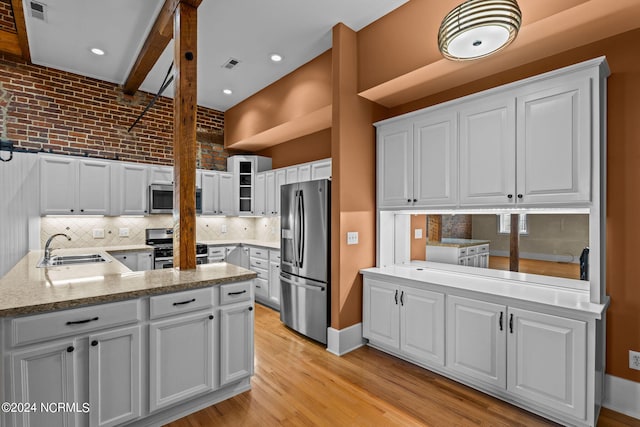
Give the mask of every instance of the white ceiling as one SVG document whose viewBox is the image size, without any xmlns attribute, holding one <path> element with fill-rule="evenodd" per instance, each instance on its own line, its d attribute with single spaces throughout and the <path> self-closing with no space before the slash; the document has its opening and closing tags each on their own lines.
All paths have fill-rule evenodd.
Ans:
<svg viewBox="0 0 640 427">
<path fill-rule="evenodd" d="M 408 1 L 404 0 L 204 0 L 198 10 L 198 104 L 204 106 L 224 111 L 289 73 L 331 47 L 331 29 L 338 21 L 357 31 Z M 120 84 L 124 82 L 152 25 L 165 0 L 45 0 L 47 18 L 45 23 L 31 17 L 28 0 L 24 0 L 25 15 L 32 62 L 38 64 Z M 158 91 L 172 60 L 174 43 L 170 43 L 140 88 L 153 94 Z M 225 70 L 222 66 L 230 57 L 242 61 L 232 70 Z M 275 52 L 285 57 L 281 63 L 271 63 L 268 55 Z M 89 52 L 91 47 L 98 47 L 106 51 L 106 55 L 98 57 Z M 232 96 L 221 93 L 224 87 L 233 90 Z M 172 85 L 164 94 L 171 97 L 173 90 Z"/>
</svg>

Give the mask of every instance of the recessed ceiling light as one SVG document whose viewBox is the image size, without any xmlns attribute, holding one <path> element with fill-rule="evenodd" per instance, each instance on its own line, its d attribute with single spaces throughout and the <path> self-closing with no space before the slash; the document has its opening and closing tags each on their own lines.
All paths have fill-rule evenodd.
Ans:
<svg viewBox="0 0 640 427">
<path fill-rule="evenodd" d="M 90 49 L 93 54 L 100 56 L 105 55 L 105 51 L 101 49 L 97 48 L 92 48 Z"/>
<path fill-rule="evenodd" d="M 280 54 L 274 53 L 270 55 L 270 57 L 271 61 L 275 62 L 279 62 L 283 60 L 283 58 Z"/>
<path fill-rule="evenodd" d="M 227 95 L 230 95 L 234 92 L 230 89 L 223 89 L 222 92 Z"/>
</svg>

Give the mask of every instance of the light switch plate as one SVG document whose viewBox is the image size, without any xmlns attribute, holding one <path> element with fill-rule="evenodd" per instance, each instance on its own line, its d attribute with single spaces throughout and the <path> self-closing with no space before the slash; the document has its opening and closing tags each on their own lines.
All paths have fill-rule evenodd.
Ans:
<svg viewBox="0 0 640 427">
<path fill-rule="evenodd" d="M 225 224 L 221 225 L 221 233 L 227 233 L 227 226 L 228 225 Z"/>
<path fill-rule="evenodd" d="M 423 235 L 423 230 L 420 228 L 414 230 L 414 238 L 417 239 L 422 239 Z"/>
<path fill-rule="evenodd" d="M 347 244 L 349 245 L 353 245 L 358 244 L 358 232 L 347 232 Z"/>
<path fill-rule="evenodd" d="M 119 228 L 119 237 L 129 237 L 129 228 Z"/>
<path fill-rule="evenodd" d="M 640 352 L 629 350 L 629 368 L 631 369 L 640 370 Z"/>
<path fill-rule="evenodd" d="M 104 230 L 105 229 L 93 229 L 93 238 L 96 239 L 102 239 L 105 237 Z"/>
</svg>

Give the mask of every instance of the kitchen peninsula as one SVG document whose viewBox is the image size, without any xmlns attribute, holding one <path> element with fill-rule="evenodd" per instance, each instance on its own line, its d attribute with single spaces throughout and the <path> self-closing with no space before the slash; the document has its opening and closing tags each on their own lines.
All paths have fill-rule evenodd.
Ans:
<svg viewBox="0 0 640 427">
<path fill-rule="evenodd" d="M 105 251 L 99 251 L 107 262 L 39 268 L 35 267 L 44 251 L 31 251 L 0 280 L 1 347 L 2 352 L 0 400 L 20 404 L 63 402 L 81 409 L 51 413 L 36 411 L 4 411 L 1 425 L 50 425 L 56 417 L 55 425 L 160 425 L 250 389 L 250 377 L 253 373 L 253 314 L 254 294 L 251 280 L 258 276 L 254 272 L 226 263 L 198 265 L 194 270 L 169 269 L 132 272 Z M 88 249 L 59 249 L 59 255 L 87 254 Z M 139 250 L 139 246 L 117 250 Z"/>
</svg>

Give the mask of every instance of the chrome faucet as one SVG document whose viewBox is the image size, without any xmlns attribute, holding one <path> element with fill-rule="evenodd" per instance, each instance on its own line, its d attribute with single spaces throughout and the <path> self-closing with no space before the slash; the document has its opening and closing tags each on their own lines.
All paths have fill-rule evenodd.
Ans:
<svg viewBox="0 0 640 427">
<path fill-rule="evenodd" d="M 48 264 L 50 260 L 51 254 L 51 252 L 56 248 L 50 248 L 50 245 L 53 239 L 58 236 L 64 236 L 69 241 L 71 241 L 71 238 L 67 235 L 63 233 L 58 233 L 49 237 L 45 244 L 44 255 L 44 262 Z"/>
</svg>

